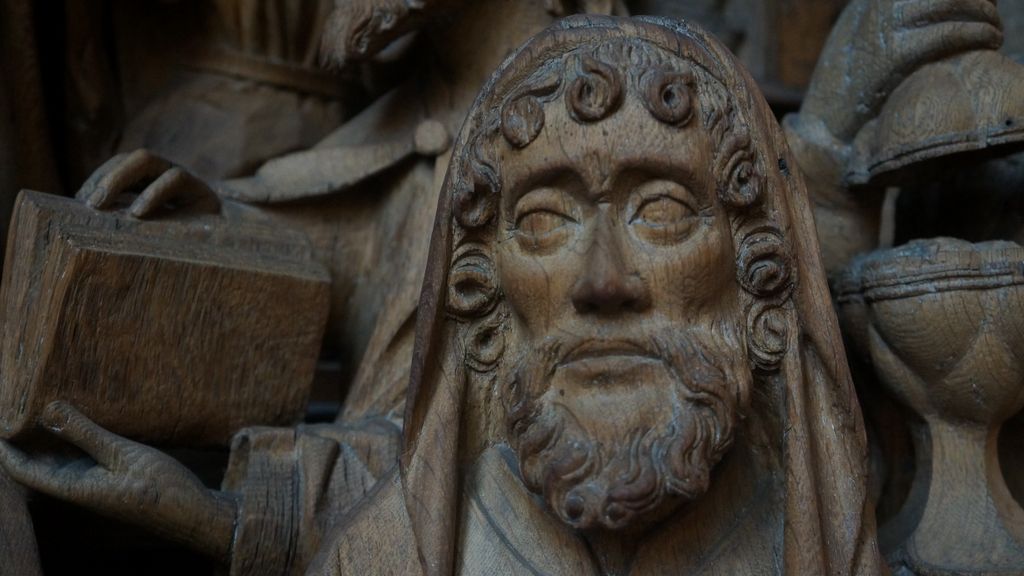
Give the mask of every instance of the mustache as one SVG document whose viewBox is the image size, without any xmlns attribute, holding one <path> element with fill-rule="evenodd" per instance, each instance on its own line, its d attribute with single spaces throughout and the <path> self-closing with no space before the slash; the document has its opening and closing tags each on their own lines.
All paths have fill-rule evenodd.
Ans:
<svg viewBox="0 0 1024 576">
<path fill-rule="evenodd" d="M 713 355 L 729 352 L 746 359 L 745 345 L 739 335 L 739 328 L 729 323 L 720 322 L 690 327 L 666 327 L 638 337 L 594 338 L 567 333 L 545 337 L 535 348 L 523 350 L 513 362 L 503 393 L 508 429 L 517 438 L 540 417 L 540 408 L 536 400 L 545 390 L 523 390 L 524 386 L 546 382 L 560 367 L 580 353 L 598 350 L 628 350 L 662 361 L 675 381 L 681 384 L 677 389 L 686 401 L 715 413 L 716 417 L 725 420 L 732 409 L 738 408 L 741 414 L 748 402 L 750 389 L 749 373 L 727 369 L 735 366 L 735 362 L 723 362 Z M 742 380 L 734 387 L 732 398 L 723 399 L 716 383 L 734 380 Z M 558 438 L 533 438 L 532 444 L 554 444 Z M 562 431 L 550 431 L 559 436 Z"/>
<path fill-rule="evenodd" d="M 745 345 L 740 337 L 739 327 L 726 321 L 680 327 L 668 326 L 655 329 L 641 335 L 592 336 L 563 331 L 547 336 L 531 349 L 527 347 L 512 359 L 509 377 L 505 381 L 504 399 L 514 399 L 505 406 L 510 429 L 518 428 L 524 419 L 532 420 L 538 415 L 529 413 L 533 401 L 543 390 L 522 390 L 525 384 L 542 382 L 553 377 L 558 368 L 581 355 L 604 352 L 630 352 L 662 361 L 676 380 L 686 384 L 684 388 L 689 398 L 696 403 L 719 411 L 717 396 L 707 384 L 720 380 L 723 374 L 703 373 L 721 364 L 706 355 L 712 351 L 734 351 L 739 355 L 746 356 Z M 734 399 L 737 405 L 745 407 L 747 387 L 741 386 L 741 393 Z"/>
<path fill-rule="evenodd" d="M 681 362 L 685 364 L 689 357 L 701 355 L 701 360 L 714 361 L 706 356 L 708 349 L 733 350 L 745 354 L 745 346 L 739 337 L 740 332 L 737 326 L 723 322 L 686 326 L 665 326 L 639 334 L 603 335 L 580 335 L 565 331 L 547 336 L 531 350 L 523 350 L 513 362 L 515 372 L 522 370 L 526 361 L 545 367 L 544 375 L 549 376 L 559 367 L 574 360 L 587 357 L 616 354 L 645 356 L 671 364 Z"/>
<path fill-rule="evenodd" d="M 519 356 L 529 355 L 532 362 L 538 362 L 554 371 L 558 367 L 580 358 L 614 354 L 632 354 L 653 357 L 663 357 L 660 350 L 661 346 L 658 342 L 658 337 L 652 334 L 641 335 L 605 336 L 583 336 L 565 333 L 546 337 L 532 350 Z"/>
<path fill-rule="evenodd" d="M 506 382 L 509 386 L 504 397 L 509 438 L 517 453 L 524 482 L 533 492 L 543 495 L 550 508 L 565 521 L 576 527 L 625 527 L 639 518 L 665 513 L 664 502 L 695 499 L 707 489 L 711 469 L 731 446 L 737 417 L 742 418 L 743 402 L 751 383 L 746 352 L 736 330 L 723 323 L 711 327 L 655 330 L 641 338 L 595 340 L 576 336 L 548 338 L 519 356 Z M 564 361 L 582 353 L 639 354 L 661 359 L 674 383 L 666 393 L 674 414 L 630 429 L 617 438 L 602 438 L 591 415 L 584 419 L 556 397 L 545 397 L 547 381 Z"/>
</svg>

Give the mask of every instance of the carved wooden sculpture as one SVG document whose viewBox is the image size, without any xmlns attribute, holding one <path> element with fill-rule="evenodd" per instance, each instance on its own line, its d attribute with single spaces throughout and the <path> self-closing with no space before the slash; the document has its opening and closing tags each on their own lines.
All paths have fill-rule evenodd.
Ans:
<svg viewBox="0 0 1024 576">
<path fill-rule="evenodd" d="M 787 136 L 810 183 L 826 269 L 840 278 L 835 288 L 849 327 L 848 336 L 861 347 L 887 390 L 926 421 L 912 423 L 915 455 L 892 449 L 905 441 L 892 426 L 878 426 L 879 458 L 875 481 L 888 483 L 880 493 L 884 506 L 899 510 L 906 468 L 915 476 L 900 512 L 881 528 L 882 550 L 900 574 L 1024 574 L 1021 552 L 1022 513 L 1008 491 L 997 458 L 996 441 L 1001 424 L 1019 410 L 1020 382 L 1014 369 L 1015 285 L 1021 254 L 1016 246 L 973 246 L 956 240 L 930 241 L 874 254 L 842 271 L 852 256 L 878 246 L 881 196 L 887 186 L 901 187 L 901 206 L 922 220 L 943 210 L 956 225 L 944 231 L 978 240 L 1013 237 L 1016 213 L 991 214 L 991 189 L 1015 190 L 1013 160 L 983 166 L 979 160 L 1011 153 L 1022 140 L 1024 68 L 996 52 L 1003 40 L 1000 19 L 994 1 L 922 2 L 891 0 L 854 0 L 841 17 L 824 52 L 800 114 L 787 118 Z M 875 394 L 869 368 L 860 387 L 867 392 L 866 409 L 877 425 L 899 409 Z M 1009 227 L 1009 235 L 985 235 Z"/>
<path fill-rule="evenodd" d="M 264 221 L 225 220 L 217 214 L 197 214 L 172 220 L 139 221 L 119 212 L 98 212 L 74 200 L 25 190 L 16 205 L 0 302 L 5 328 L 0 343 L 0 437 L 8 438 L 33 431 L 36 419 L 52 400 L 69 401 L 102 425 L 137 440 L 180 446 L 226 446 L 237 430 L 251 424 L 291 424 L 302 419 L 326 321 L 329 283 L 325 270 L 313 261 L 307 238 Z"/>
<path fill-rule="evenodd" d="M 331 316 L 327 331 L 327 345 L 345 362 L 348 396 L 343 417 L 348 420 L 384 415 L 400 419 L 406 388 L 416 306 L 436 200 L 447 162 L 447 148 L 484 80 L 513 48 L 552 22 L 557 14 L 586 9 L 610 11 L 613 3 L 600 0 L 592 2 L 477 0 L 434 0 L 412 3 L 401 0 L 355 0 L 336 5 L 323 36 L 322 56 L 337 67 L 372 57 L 403 33 L 418 31 L 425 56 L 414 73 L 312 148 L 273 158 L 247 177 L 206 183 L 171 173 L 182 170 L 146 150 L 118 156 L 100 168 L 78 194 L 98 209 L 123 192 L 141 189 L 160 199 L 214 189 L 220 197 L 252 204 L 290 226 L 302 229 L 310 236 L 318 259 L 331 271 Z M 258 8 L 245 3 L 243 14 L 258 15 Z M 144 216 L 148 210 L 143 200 L 134 213 Z"/>
<path fill-rule="evenodd" d="M 31 487 L 160 532 L 224 561 L 237 574 L 330 573 L 646 573 L 714 571 L 732 574 L 878 574 L 873 517 L 865 497 L 864 438 L 824 280 L 806 194 L 778 126 L 752 81 L 723 46 L 698 29 L 667 21 L 572 18 L 537 37 L 508 59 L 481 94 L 457 144 L 440 202 L 418 322 L 402 462 L 356 510 L 349 507 L 395 459 L 392 425 L 354 429 L 341 425 L 245 430 L 236 437 L 223 492 L 209 492 L 167 455 L 107 432 L 65 403 L 52 404 L 40 419 L 54 434 L 82 448 L 91 457 L 78 467 L 0 443 L 0 461 L 13 477 Z"/>
<path fill-rule="evenodd" d="M 474 0 L 453 11 L 443 2 L 428 2 L 411 11 L 407 3 L 384 0 L 357 0 L 336 4 L 333 23 L 358 23 L 366 17 L 389 23 L 385 30 L 357 26 L 343 33 L 334 27 L 324 35 L 325 55 L 338 67 L 348 59 L 330 49 L 332 42 L 348 43 L 361 34 L 379 48 L 387 45 L 393 27 L 420 28 L 416 72 L 315 147 L 270 162 L 251 178 L 213 185 L 222 193 L 258 203 L 270 213 L 309 233 L 318 258 L 331 271 L 331 316 L 325 347 L 338 351 L 351 391 L 343 418 L 350 420 L 382 414 L 400 422 L 408 376 L 414 319 L 436 199 L 447 161 L 444 153 L 481 84 L 510 50 L 561 14 L 576 10 L 612 10 L 612 2 L 590 2 Z M 223 65 L 212 88 L 209 78 L 181 88 L 176 101 L 157 102 L 134 126 L 125 142 L 184 147 L 179 160 L 204 159 L 201 175 L 232 175 L 267 149 L 248 146 L 249 138 L 271 146 L 295 146 L 288 138 L 271 137 L 266 130 L 233 132 L 245 140 L 226 147 L 200 135 L 213 124 L 204 120 L 212 108 L 229 105 L 221 88 L 237 97 L 282 93 L 279 83 L 269 87 L 258 81 L 225 79 Z M 308 68 L 308 40 L 315 40 L 317 18 L 287 20 L 296 10 L 319 15 L 330 0 L 288 1 L 281 30 L 274 27 L 275 15 L 265 15 L 271 3 L 216 1 L 232 51 L 268 61 L 283 55 L 283 62 Z M 119 155 L 99 169 L 78 196 L 101 210 L 127 192 L 147 190 L 131 215 L 146 219 L 167 201 L 210 191 L 203 183 L 149 152 Z M 354 447 L 340 449 L 360 486 L 351 497 L 366 489 L 395 460 L 391 433 L 362 435 Z M 32 549 L 30 530 L 8 521 L 16 548 Z M 349 457 L 369 452 L 370 439 L 380 437 L 381 457 L 364 464 Z M 241 111 L 226 110 L 218 120 L 260 109 L 261 102 L 240 101 Z M 288 121 L 288 105 L 302 100 L 281 96 L 283 104 L 273 116 Z M 237 159 L 229 152 L 238 143 L 249 156 Z M 303 109 L 314 117 L 323 99 L 311 97 L 317 104 Z M 369 429 L 379 431 L 383 425 L 372 419 Z M 217 61 L 205 61 L 204 69 L 217 68 Z M 304 390 L 309 383 L 296 381 L 296 391 Z M 203 146 L 189 148 L 197 134 Z M 397 21 L 414 16 L 415 25 Z M 9 539 L 0 531 L 0 548 Z M 189 138 L 173 138 L 184 129 Z M 244 84 L 240 93 L 230 91 Z"/>
<path fill-rule="evenodd" d="M 294 0 L 283 3 L 230 0 L 204 0 L 193 3 L 194 20 L 173 28 L 180 36 L 173 45 L 161 44 L 162 38 L 143 37 L 144 31 L 131 30 L 133 15 L 145 23 L 147 12 L 160 11 L 160 7 L 107 6 L 111 23 L 94 25 L 81 43 L 95 51 L 108 40 L 101 34 L 116 25 L 117 58 L 89 52 L 77 64 L 74 87 L 88 104 L 90 96 L 116 111 L 109 101 L 124 98 L 125 125 L 107 128 L 116 136 L 116 152 L 130 152 L 143 147 L 172 161 L 204 179 L 217 180 L 248 175 L 268 160 L 315 144 L 343 122 L 351 113 L 359 91 L 351 77 L 319 67 L 320 38 L 335 3 L 331 0 Z M 102 74 L 92 71 L 98 64 L 118 63 L 117 74 L 109 73 L 111 85 L 116 77 L 120 85 L 101 86 Z M 78 10 L 102 22 L 103 8 L 95 4 L 83 3 Z M 92 128 L 103 122 L 84 109 L 76 120 Z M 76 148 L 94 146 L 108 153 L 115 151 L 79 136 Z M 97 157 L 90 171 L 107 158 Z M 163 86 L 155 95 L 152 85 Z M 177 10 L 188 14 L 187 6 Z"/>
<path fill-rule="evenodd" d="M 721 45 L 696 28 L 660 20 L 624 20 L 572 17 L 528 43 L 501 67 L 475 104 L 457 143 L 440 203 L 419 319 L 401 468 L 340 526 L 313 565 L 316 573 L 607 574 L 698 573 L 706 569 L 725 574 L 876 574 L 879 570 L 871 512 L 865 498 L 864 440 L 820 261 L 805 193 L 780 131 L 752 82 Z"/>
<path fill-rule="evenodd" d="M 656 15 L 696 22 L 708 29 L 736 55 L 755 79 L 770 104 L 788 110 L 797 108 L 808 84 L 821 50 L 835 21 L 848 0 L 629 0 L 628 5 L 633 15 Z"/>
<path fill-rule="evenodd" d="M 808 173 L 828 270 L 835 272 L 855 252 L 875 246 L 881 186 L 920 172 L 924 160 L 1020 141 L 1022 68 L 993 53 L 1001 38 L 992 1 L 855 0 L 840 21 L 801 113 L 787 123 L 791 158 L 748 79 L 705 33 L 658 23 L 571 22 L 529 44 L 488 88 L 456 147 L 451 178 L 443 192 L 415 363 L 403 473 L 393 472 L 429 227 L 453 135 L 479 85 L 501 55 L 554 17 L 574 10 L 623 11 L 623 3 L 606 0 L 354 1 L 339 3 L 323 51 L 338 62 L 370 58 L 402 34 L 419 30 L 426 62 L 419 74 L 312 149 L 270 161 L 251 178 L 214 183 L 221 195 L 261 205 L 282 221 L 304 227 L 333 273 L 333 338 L 347 342 L 358 368 L 344 418 L 388 415 L 359 424 L 249 429 L 237 434 L 223 492 L 210 492 L 167 456 L 98 428 L 67 404 L 22 403 L 16 447 L 2 444 L 2 459 L 25 484 L 171 537 L 229 564 L 232 573 L 367 572 L 582 572 L 870 573 L 876 570 L 857 415 L 824 299 L 797 165 Z M 867 260 L 849 273 L 841 298 L 855 335 L 873 351 L 886 383 L 929 421 L 918 430 L 919 479 L 907 508 L 882 535 L 882 547 L 897 570 L 942 574 L 1021 574 L 1021 513 L 1004 488 L 991 442 L 1020 399 L 1011 341 L 1019 249 L 1007 248 L 997 256 L 953 243 L 935 242 L 938 277 L 904 276 L 921 263 L 920 246 Z M 104 210 L 124 192 L 145 188 L 131 215 L 146 219 L 180 196 L 209 193 L 209 187 L 149 153 L 118 156 L 83 187 L 81 198 Z M 130 414 L 123 406 L 70 397 L 99 425 L 137 440 L 221 442 L 238 426 L 224 419 L 205 437 L 199 412 L 181 437 L 171 411 L 122 427 L 102 409 Z M 30 415 L 93 456 L 73 461 L 23 443 Z M 23 539 L 0 537 L 0 573 L 31 574 L 33 552 Z M 30 534 L 18 489 L 0 477 L 0 504 L 9 534 Z M 967 321 L 941 333 L 905 330 L 937 315 L 975 309 L 984 321 L 976 340 Z M 32 384 L 59 395 L 57 378 L 80 367 L 47 356 L 46 375 Z M 142 229 L 150 223 L 79 208 L 85 220 Z M 298 374 L 292 387 L 277 379 L 292 417 L 307 379 Z M 964 379 L 972 366 L 970 400 L 944 394 Z M 351 517 L 352 506 L 384 475 L 388 481 Z M 144 385 L 165 393 L 158 362 Z M 114 261 L 125 256 L 107 245 L 89 247 Z M 967 351 L 946 374 L 946 350 Z M 249 3 L 242 12 L 256 16 L 269 5 Z M 156 228 L 187 229 L 173 217 Z M 5 348 L 31 340 L 9 333 Z M 304 342 L 306 374 L 315 342 Z M 216 57 L 203 65 L 230 74 Z M 187 384 L 216 396 L 200 378 Z M 244 5 L 225 0 L 225 15 Z M 328 1 L 309 2 L 321 16 Z"/>
<path fill-rule="evenodd" d="M 830 274 L 838 273 L 854 254 L 877 248 L 883 186 L 904 175 L 922 161 L 1024 141 L 1024 100 L 1015 96 L 1024 92 L 1022 67 L 996 52 L 1003 40 L 999 15 L 994 0 L 854 0 L 845 8 L 824 49 L 799 114 L 786 118 L 787 137 L 806 176 L 812 193 L 826 267 Z"/>
<path fill-rule="evenodd" d="M 838 281 L 837 297 L 847 331 L 870 360 L 888 390 L 924 419 L 914 432 L 917 467 L 913 488 L 900 514 L 883 531 L 882 547 L 894 568 L 927 575 L 1024 574 L 1024 511 L 1008 493 L 995 448 L 1002 422 L 1024 407 L 1024 358 L 1020 355 L 1024 301 L 1023 248 L 1011 242 L 971 244 L 958 239 L 918 240 L 896 249 L 876 252 L 856 260 Z"/>
</svg>

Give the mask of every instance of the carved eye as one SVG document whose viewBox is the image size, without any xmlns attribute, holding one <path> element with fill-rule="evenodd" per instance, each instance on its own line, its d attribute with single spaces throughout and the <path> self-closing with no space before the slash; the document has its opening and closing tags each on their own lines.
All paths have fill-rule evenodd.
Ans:
<svg viewBox="0 0 1024 576">
<path fill-rule="evenodd" d="M 647 201 L 642 205 L 635 219 L 639 223 L 652 227 L 663 227 L 675 224 L 693 215 L 693 211 L 683 203 L 671 197 L 661 196 Z"/>
<path fill-rule="evenodd" d="M 515 235 L 521 247 L 526 250 L 535 252 L 549 250 L 561 245 L 567 241 L 574 225 L 578 223 L 576 216 L 577 208 L 569 195 L 559 190 L 549 189 L 537 189 L 523 196 L 516 205 L 515 228 Z"/>
<path fill-rule="evenodd" d="M 569 222 L 569 218 L 561 214 L 544 210 L 536 210 L 520 217 L 517 224 L 517 228 L 521 234 L 534 237 L 541 237 L 554 232 Z"/>
<path fill-rule="evenodd" d="M 649 242 L 666 244 L 679 242 L 687 237 L 697 223 L 697 212 L 693 207 L 694 203 L 688 192 L 679 184 L 666 181 L 657 181 L 642 185 L 634 194 L 635 200 L 632 202 L 636 207 L 629 221 L 640 236 Z"/>
</svg>

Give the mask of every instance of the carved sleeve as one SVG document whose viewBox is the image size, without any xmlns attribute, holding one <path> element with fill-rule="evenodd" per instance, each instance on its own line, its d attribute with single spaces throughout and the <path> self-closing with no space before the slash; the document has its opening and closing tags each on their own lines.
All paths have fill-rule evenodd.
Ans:
<svg viewBox="0 0 1024 576">
<path fill-rule="evenodd" d="M 319 547 L 323 534 L 346 512 L 368 492 L 391 463 L 396 461 L 397 434 L 385 426 L 374 423 L 360 428 L 349 428 L 333 425 L 303 426 L 293 429 L 256 427 L 243 430 L 235 437 L 223 489 L 238 494 L 240 504 L 233 545 L 230 574 L 266 576 L 302 574 Z"/>
</svg>

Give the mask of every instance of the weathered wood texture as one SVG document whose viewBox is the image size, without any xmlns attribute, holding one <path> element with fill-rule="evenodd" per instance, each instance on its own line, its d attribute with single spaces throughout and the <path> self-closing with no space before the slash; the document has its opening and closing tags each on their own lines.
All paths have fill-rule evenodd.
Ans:
<svg viewBox="0 0 1024 576">
<path fill-rule="evenodd" d="M 737 54 L 743 64 L 756 79 L 770 104 L 782 111 L 789 111 L 798 107 L 831 28 L 847 0 L 693 0 L 682 2 L 674 0 L 630 0 L 627 4 L 633 15 L 651 14 L 683 19 L 696 22 L 707 28 Z"/>
<path fill-rule="evenodd" d="M 4 321 L 0 389 L 0 417 L 5 438 L 33 429 L 35 416 L 52 400 L 66 400 L 103 425 L 131 437 L 162 444 L 193 445 L 225 445 L 235 431 L 247 424 L 289 424 L 302 418 L 326 319 L 328 283 L 324 269 L 311 261 L 307 242 L 303 237 L 263 223 L 226 222 L 216 215 L 183 220 L 142 222 L 117 213 L 99 213 L 77 201 L 25 191 L 17 202 L 0 299 Z"/>
<path fill-rule="evenodd" d="M 565 19 L 530 40 L 500 67 L 477 100 L 456 142 L 441 196 L 418 319 L 400 472 L 382 483 L 334 532 L 334 538 L 313 563 L 314 572 L 431 574 L 647 574 L 716 572 L 724 574 L 879 574 L 880 566 L 866 490 L 865 442 L 800 175 L 793 170 L 782 133 L 753 81 L 724 47 L 694 24 L 590 16 Z"/>
<path fill-rule="evenodd" d="M 39 559 L 34 531 L 25 496 L 26 490 L 0 470 L 0 510 L 3 514 L 0 518 L 0 576 L 40 576 Z"/>
<path fill-rule="evenodd" d="M 1002 24 L 995 2 L 988 0 L 966 0 L 954 3 L 923 0 L 856 0 L 847 5 L 826 43 L 799 113 L 786 118 L 787 137 L 807 178 L 814 202 L 826 267 L 831 275 L 839 272 L 853 255 L 878 247 L 881 205 L 886 185 L 913 179 L 922 162 L 1024 142 L 1024 100 L 1016 96 L 1024 92 L 1024 68 L 998 52 L 1003 40 Z"/>
<path fill-rule="evenodd" d="M 489 86 L 494 125 L 510 147 L 460 182 L 458 171 L 483 159 L 463 140 L 455 147 L 453 179 L 442 189 L 452 139 L 483 82 L 506 53 L 556 17 L 573 11 L 671 13 L 709 22 L 752 70 L 773 103 L 794 103 L 842 0 L 520 0 L 369 0 L 260 3 L 218 0 L 203 18 L 199 2 L 179 35 L 149 3 L 114 2 L 120 83 L 113 82 L 109 58 L 97 50 L 107 26 L 105 7 L 82 0 L 66 1 L 67 46 L 56 46 L 69 63 L 65 117 L 73 173 L 110 152 L 121 96 L 128 116 L 122 150 L 145 145 L 212 182 L 208 186 L 148 152 L 121 156 L 98 171 L 81 195 L 103 209 L 120 193 L 143 189 L 138 217 L 163 216 L 164 199 L 217 189 L 307 233 L 318 260 L 331 268 L 329 351 L 340 359 L 335 385 L 352 382 L 340 421 L 329 425 L 247 429 L 236 434 L 224 491 L 214 495 L 168 456 L 94 426 L 158 444 L 222 444 L 243 422 L 288 420 L 283 411 L 223 422 L 229 359 L 269 353 L 257 347 L 299 321 L 301 296 L 267 288 L 238 323 L 232 315 L 266 273 L 234 264 L 263 261 L 255 251 L 218 261 L 192 233 L 170 245 L 136 238 L 190 229 L 197 220 L 143 222 L 114 214 L 91 214 L 42 244 L 30 243 L 44 261 L 31 281 L 55 286 L 54 299 L 10 315 L 51 319 L 21 325 L 20 341 L 39 363 L 20 380 L 31 393 L 14 427 L 35 417 L 72 445 L 104 447 L 91 469 L 32 451 L 25 439 L 0 444 L 0 457 L 27 486 L 170 537 L 230 565 L 231 572 L 351 571 L 534 573 L 712 571 L 730 573 L 871 573 L 876 562 L 866 487 L 891 517 L 914 469 L 902 411 L 878 410 L 877 474 L 869 486 L 862 473 L 860 426 L 814 253 L 798 172 L 809 177 L 828 270 L 838 272 L 853 253 L 877 246 L 883 187 L 933 175 L 923 162 L 957 155 L 957 168 L 1020 137 L 1021 67 L 996 54 L 1001 25 L 992 0 L 854 0 L 839 21 L 800 115 L 788 124 L 795 161 L 774 128 L 726 134 L 705 80 L 736 63 L 676 71 L 637 41 L 622 58 L 610 43 L 563 76 L 530 78 L 525 93 Z M 917 444 L 917 481 L 904 512 L 882 534 L 885 551 L 900 570 L 971 573 L 993 566 L 1014 574 L 1019 516 L 999 486 L 992 427 L 937 424 L 908 418 Z M 643 339 L 663 321 L 687 324 L 719 312 L 718 335 L 750 357 L 754 393 L 743 398 L 745 373 L 728 362 L 741 354 L 705 353 L 741 393 L 718 404 L 703 390 L 697 395 L 723 418 L 701 420 L 701 433 L 716 440 L 685 466 L 667 456 L 677 487 L 646 489 L 658 466 L 644 459 L 666 413 L 684 431 L 700 410 L 658 399 L 660 376 Z M 558 340 L 583 343 L 579 358 L 562 357 L 548 390 L 571 424 L 548 412 L 521 418 L 533 435 L 507 425 L 527 411 L 509 400 L 510 373 L 529 373 L 528 351 Z M 443 328 L 423 336 L 413 373 L 404 474 L 390 474 L 407 388 L 430 225 L 440 192 L 443 228 L 451 208 L 454 239 L 427 268 L 426 315 L 444 316 Z M 395 88 L 336 131 L 348 87 L 313 62 L 322 29 L 322 54 L 340 67 L 390 68 Z M 939 208 L 931 191 L 900 196 L 914 209 L 946 210 L 979 240 L 1022 221 L 1012 200 L 996 224 L 972 188 L 944 191 L 955 200 Z M 741 148 L 720 166 L 700 144 L 664 135 L 662 123 L 684 133 L 703 123 L 718 146 Z M 294 418 L 309 368 L 305 363 L 286 378 L 280 365 L 270 370 Z M 745 76 L 726 117 L 769 117 Z M 98 393 L 115 398 L 100 407 L 72 398 L 85 412 L 42 410 L 48 399 Z M 980 170 L 960 173 L 960 179 L 1015 190 L 1019 181 Z M 190 39 L 200 48 L 181 77 L 163 70 Z M 516 196 L 489 207 L 474 197 L 495 180 Z M 556 425 L 578 452 L 553 439 L 546 454 L 535 446 L 539 429 Z M 686 159 L 737 178 L 707 194 L 705 176 Z M 0 531 L 0 552 L 28 532 L 18 515 Z M 967 350 L 964 363 L 996 363 L 1007 346 Z M 990 307 L 958 301 L 941 305 L 948 317 L 970 308 L 994 327 Z M 724 247 L 715 193 L 723 195 L 735 256 Z M 942 341 L 951 349 L 993 341 L 948 330 Z M 908 326 L 938 313 L 916 309 L 882 316 Z M 720 297 L 693 310 L 676 297 L 703 291 Z M 82 384 L 96 367 L 129 381 Z M 131 249 L 105 238 L 111 226 L 130 229 Z M 739 282 L 741 320 L 732 331 L 730 290 Z M 503 73 L 527 75 L 561 69 L 547 61 Z M 147 307 L 167 290 L 179 316 Z M 687 365 L 681 372 L 711 389 L 717 378 Z M 28 109 L 34 122 L 44 107 L 0 99 L 0 108 Z M 491 249 L 478 230 L 506 222 Z M 678 239 L 699 228 L 700 251 Z M 661 169 L 683 182 L 650 183 Z M 687 270 L 659 258 L 667 246 Z M 466 393 L 444 378 L 466 374 Z M 903 338 L 935 339 L 936 332 L 922 329 Z M 674 325 L 672 346 L 692 335 Z M 316 338 L 310 335 L 303 358 L 316 356 Z M 993 288 L 978 301 L 1005 303 Z M 215 406 L 207 411 L 185 409 L 193 401 Z M 248 224 L 223 234 L 253 235 Z M 590 463 L 567 472 L 585 451 Z M 145 362 L 120 353 L 146 350 Z M 972 210 L 952 209 L 967 195 Z M 756 191 L 766 174 L 775 188 Z M 917 284 L 897 277 L 893 290 Z M 770 199 L 748 210 L 748 197 Z M 963 490 L 948 479 L 964 472 Z"/>
<path fill-rule="evenodd" d="M 995 2 L 983 0 L 953 2 L 854 0 L 842 14 L 825 48 L 800 113 L 786 118 L 787 137 L 809 182 L 824 256 L 845 322 L 844 331 L 866 362 L 857 382 L 874 438 L 872 491 L 884 521 L 879 532 L 882 551 L 898 574 L 1024 574 L 1024 514 L 1005 483 L 1021 476 L 1011 456 L 1007 476 L 1000 466 L 998 441 L 1002 424 L 1024 406 L 1024 391 L 1018 350 L 1022 249 L 1012 242 L 969 244 L 991 239 L 1021 240 L 1018 190 L 1024 181 L 1021 162 L 1024 67 L 998 52 L 1005 38 L 1019 36 L 1019 31 L 1005 30 Z M 894 199 L 893 234 L 886 240 L 881 232 L 883 197 Z M 899 243 L 938 235 L 963 238 L 924 240 L 854 258 L 895 239 Z M 1020 8 L 1002 2 L 1000 7 L 1011 15 Z M 1020 443 L 1006 438 L 1002 450 Z"/>
<path fill-rule="evenodd" d="M 895 569 L 908 569 L 917 574 L 1024 574 L 1024 511 L 1008 492 L 998 458 L 997 444 L 1002 423 L 1024 408 L 1024 357 L 1020 353 L 1024 331 L 1024 249 L 1011 242 L 970 243 L 946 238 L 915 241 L 895 249 L 876 252 L 856 260 L 837 282 L 837 298 L 847 333 L 871 363 L 887 390 L 921 417 L 912 423 L 916 465 L 914 484 L 902 510 L 880 532 L 882 549 Z"/>
</svg>

